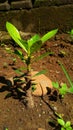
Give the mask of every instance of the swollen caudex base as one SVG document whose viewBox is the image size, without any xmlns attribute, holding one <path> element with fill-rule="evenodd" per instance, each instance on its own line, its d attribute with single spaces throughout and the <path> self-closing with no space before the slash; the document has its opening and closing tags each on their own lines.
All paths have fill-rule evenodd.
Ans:
<svg viewBox="0 0 73 130">
<path fill-rule="evenodd" d="M 34 77 L 32 78 L 34 83 L 36 83 L 35 88 L 37 88 L 33 91 L 35 92 L 32 92 L 33 95 L 38 96 L 45 96 L 47 93 L 47 88 L 53 89 L 51 88 L 53 88 L 52 83 L 52 82 L 48 77 L 43 74 L 42 74 L 38 76 L 33 76 L 37 73 L 39 73 L 37 71 L 33 71 L 32 70 L 31 75 Z"/>
<path fill-rule="evenodd" d="M 32 85 L 27 91 L 27 95 L 28 107 L 33 108 L 34 106 L 33 94 L 35 96 L 43 96 L 47 94 L 47 88 L 52 89 L 53 88 L 51 80 L 46 76 L 43 74 L 42 74 L 38 76 L 33 76 L 39 72 L 36 71 L 32 71 L 30 75 L 31 81 L 31 86 L 33 82 L 35 85 L 35 89 L 33 92 L 31 89 Z"/>
<path fill-rule="evenodd" d="M 33 96 L 45 96 L 47 93 L 47 88 L 50 89 L 52 89 L 53 88 L 52 83 L 52 82 L 48 77 L 43 74 L 42 74 L 38 76 L 33 76 L 39 72 L 35 71 L 32 71 L 28 77 L 27 75 L 27 79 L 30 80 L 31 80 L 29 84 L 30 85 L 24 84 L 26 83 L 20 84 L 21 86 L 22 91 L 25 91 L 26 95 L 27 105 L 29 108 L 33 108 L 34 107 L 34 103 Z M 35 89 L 36 90 L 32 91 L 32 83 L 36 84 L 35 85 Z M 27 80 L 23 77 L 21 77 L 20 80 L 25 81 L 23 80 Z M 12 79 L 9 80 L 13 83 L 11 84 L 14 84 Z"/>
<path fill-rule="evenodd" d="M 37 96 L 45 96 L 47 93 L 47 88 L 50 89 L 52 89 L 53 88 L 52 83 L 52 82 L 48 77 L 43 74 L 42 74 L 38 76 L 33 76 L 39 72 L 37 71 L 31 71 L 30 77 L 31 79 L 31 88 L 33 83 L 35 84 L 35 89 L 36 90 L 32 91 L 32 95 Z M 22 88 L 24 87 L 25 90 L 26 85 L 24 84 L 23 83 Z M 22 77 L 21 80 L 24 80 L 24 77 Z M 27 86 L 28 86 L 28 85 L 27 84 Z M 29 90 L 29 87 L 28 88 Z"/>
</svg>

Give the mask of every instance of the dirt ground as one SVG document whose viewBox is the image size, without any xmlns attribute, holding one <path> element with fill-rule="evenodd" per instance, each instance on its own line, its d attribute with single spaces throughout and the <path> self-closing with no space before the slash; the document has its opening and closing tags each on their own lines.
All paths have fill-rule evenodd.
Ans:
<svg viewBox="0 0 73 130">
<path fill-rule="evenodd" d="M 73 94 L 66 94 L 62 100 L 59 99 L 59 95 L 55 98 L 53 94 L 51 98 L 51 96 L 52 95 L 48 94 L 42 98 L 43 97 L 37 97 L 33 96 L 35 103 L 35 107 L 32 109 L 28 108 L 17 98 L 13 96 L 7 98 L 6 96 L 9 92 L 10 94 L 10 90 L 7 86 L 6 83 L 8 79 L 17 75 L 17 73 L 15 73 L 14 68 L 25 67 L 25 66 L 17 56 L 12 53 L 13 54 L 9 54 L 6 48 L 11 48 L 11 50 L 13 50 L 18 47 L 16 47 L 10 44 L 13 42 L 9 41 L 10 42 L 6 45 L 2 43 L 1 42 L 0 51 L 0 130 L 5 130 L 5 128 L 8 128 L 8 130 L 60 130 L 60 127 L 58 126 L 54 112 L 56 112 L 62 115 L 65 121 L 71 121 L 71 122 L 73 126 Z M 51 79 L 53 81 L 57 81 L 60 83 L 64 82 L 70 87 L 67 79 L 64 73 L 58 63 L 57 64 L 58 60 L 62 62 L 64 65 L 72 80 L 73 78 L 73 42 L 69 39 L 69 35 L 67 34 L 59 34 L 54 38 L 53 38 L 45 43 L 43 47 L 41 48 L 40 52 L 35 53 L 35 55 L 36 57 L 41 54 L 47 51 L 50 51 L 54 53 L 50 55 L 49 55 L 41 61 L 32 63 L 32 68 L 37 71 L 39 71 L 46 68 L 47 72 L 45 75 Z M 14 62 L 14 58 L 16 58 L 16 62 Z M 53 123 L 48 123 L 50 122 L 55 122 Z"/>
</svg>

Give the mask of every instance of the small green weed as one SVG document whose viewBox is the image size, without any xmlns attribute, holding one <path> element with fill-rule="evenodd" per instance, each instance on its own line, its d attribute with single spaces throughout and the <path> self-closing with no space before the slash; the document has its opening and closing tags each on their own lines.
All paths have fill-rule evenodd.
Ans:
<svg viewBox="0 0 73 130">
<path fill-rule="evenodd" d="M 73 29 L 71 29 L 71 31 L 67 33 L 69 33 L 72 40 L 73 40 Z"/>
<path fill-rule="evenodd" d="M 57 129 L 54 130 L 58 129 L 57 130 L 59 129 L 60 130 L 73 130 L 72 126 L 73 126 L 70 121 L 65 121 L 63 118 L 62 114 L 60 114 L 56 112 L 54 112 L 54 114 L 56 118 L 53 119 L 55 120 L 51 120 L 50 119 L 49 124 Z"/>
<path fill-rule="evenodd" d="M 63 116 L 61 116 L 57 118 L 57 123 L 61 126 L 61 130 L 73 130 L 72 125 L 71 127 L 71 122 L 69 121 L 65 122 L 63 118 L 61 117 Z"/>
<path fill-rule="evenodd" d="M 68 73 L 63 64 L 59 61 L 60 62 L 58 62 L 62 69 L 70 85 L 69 91 L 73 93 L 73 83 Z"/>
<path fill-rule="evenodd" d="M 63 98 L 66 93 L 70 93 L 73 94 L 73 83 L 68 73 L 63 64 L 59 61 L 58 62 L 62 69 L 70 85 L 70 87 L 68 87 L 66 83 L 61 83 L 60 86 L 58 82 L 52 82 L 54 88 L 56 88 L 59 92 L 59 93 Z"/>
<path fill-rule="evenodd" d="M 58 82 L 52 82 L 54 88 L 58 90 L 60 95 L 61 95 L 62 99 L 66 93 L 69 92 L 67 85 L 64 83 L 63 82 L 60 86 Z"/>
</svg>

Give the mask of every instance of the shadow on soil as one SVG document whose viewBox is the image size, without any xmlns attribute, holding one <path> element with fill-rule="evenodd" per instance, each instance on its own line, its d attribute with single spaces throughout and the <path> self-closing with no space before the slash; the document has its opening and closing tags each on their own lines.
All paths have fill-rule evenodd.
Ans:
<svg viewBox="0 0 73 130">
<path fill-rule="evenodd" d="M 27 105 L 26 98 L 26 94 L 24 94 L 19 91 L 18 92 L 17 86 L 13 86 L 11 81 L 10 80 L 5 78 L 6 77 L 0 76 L 0 83 L 3 84 L 0 89 L 0 93 L 4 92 L 5 91 L 9 92 L 8 93 L 5 97 L 6 100 L 7 98 L 11 97 L 15 99 L 19 99 L 17 100 L 22 101 L 22 104 L 23 102 L 26 107 Z M 61 129 L 60 125 L 57 124 L 57 120 L 58 116 L 55 112 L 55 111 L 50 104 L 51 103 L 49 103 L 45 100 L 43 96 L 41 96 L 42 101 L 49 107 L 52 113 L 53 117 L 51 118 L 54 120 L 48 122 L 50 123 L 48 123 L 53 129 L 54 130 L 58 130 L 56 129 L 60 130 Z M 56 98 L 59 98 L 57 91 L 54 90 L 52 93 L 51 90 L 46 90 L 49 92 L 47 94 L 50 101 L 55 101 L 55 103 L 58 99 Z"/>
<path fill-rule="evenodd" d="M 19 99 L 17 100 L 21 101 L 23 100 L 23 96 L 26 96 L 26 94 L 24 94 L 18 91 L 17 86 L 13 86 L 11 81 L 10 80 L 5 78 L 6 77 L 0 76 L 0 83 L 3 84 L 1 88 L 0 89 L 0 93 L 6 91 L 8 91 L 8 93 L 5 97 L 5 99 L 10 98 L 8 97 L 13 97 L 15 99 Z"/>
</svg>

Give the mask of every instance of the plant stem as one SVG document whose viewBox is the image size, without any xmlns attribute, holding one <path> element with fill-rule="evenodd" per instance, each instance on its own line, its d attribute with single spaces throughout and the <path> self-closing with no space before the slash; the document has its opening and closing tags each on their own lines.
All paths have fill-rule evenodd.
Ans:
<svg viewBox="0 0 73 130">
<path fill-rule="evenodd" d="M 26 90 L 27 100 L 27 105 L 29 108 L 33 108 L 34 106 L 34 102 L 31 90 L 31 84 L 32 86 L 31 79 L 31 56 L 29 55 L 27 59 L 27 67 L 26 80 L 26 88 L 27 92 Z"/>
<path fill-rule="evenodd" d="M 30 54 L 27 54 L 27 58 L 26 62 L 27 66 L 27 72 L 30 72 L 31 70 L 31 58 Z"/>
<path fill-rule="evenodd" d="M 27 92 L 26 90 L 27 103 L 27 107 L 32 108 L 34 107 L 34 102 L 32 94 L 31 86 L 32 84 L 31 77 L 31 73 L 32 72 L 28 71 L 26 77 L 26 88 Z"/>
</svg>

